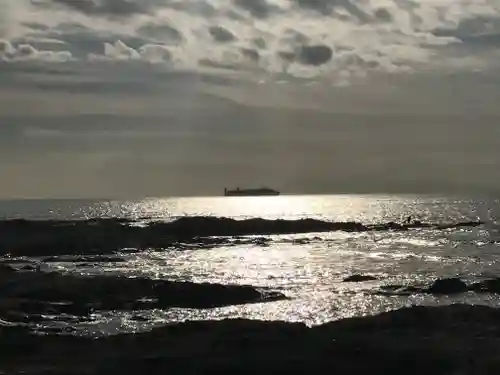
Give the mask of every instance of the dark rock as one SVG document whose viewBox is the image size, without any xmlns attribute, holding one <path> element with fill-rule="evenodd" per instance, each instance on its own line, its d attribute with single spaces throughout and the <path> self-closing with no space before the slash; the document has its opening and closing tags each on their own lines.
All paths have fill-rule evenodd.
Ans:
<svg viewBox="0 0 500 375">
<path fill-rule="evenodd" d="M 60 262 L 65 262 L 78 263 L 82 262 L 97 263 L 118 263 L 127 261 L 124 258 L 112 256 L 102 256 L 96 255 L 98 256 L 74 256 L 70 257 L 64 256 L 55 256 L 44 258 L 43 262 L 47 263 Z"/>
<path fill-rule="evenodd" d="M 432 285 L 428 287 L 397 285 L 385 285 L 380 287 L 381 290 L 377 292 L 377 294 L 386 295 L 406 295 L 416 293 L 426 293 L 438 295 L 442 294 L 446 295 L 464 293 L 468 291 L 479 293 L 487 293 L 500 294 L 500 278 L 483 280 L 483 281 L 473 283 L 469 286 L 464 282 L 458 278 L 449 278 L 447 279 L 437 279 Z"/>
<path fill-rule="evenodd" d="M 27 264 L 27 265 L 22 266 L 20 269 L 20 270 L 27 271 L 35 271 L 39 269 L 35 266 Z"/>
<path fill-rule="evenodd" d="M 373 276 L 368 275 L 364 275 L 356 274 L 354 275 L 352 275 L 344 279 L 343 282 L 357 282 L 372 281 L 377 280 L 377 278 Z"/>
<path fill-rule="evenodd" d="M 500 292 L 500 278 L 495 278 L 497 279 L 491 279 L 476 283 L 472 284 L 469 288 L 469 290 L 479 293 L 480 292 L 499 294 Z"/>
<path fill-rule="evenodd" d="M 434 281 L 428 288 L 414 285 L 386 285 L 380 287 L 381 291 L 379 291 L 375 294 L 388 295 L 398 295 L 423 294 L 446 295 L 464 293 L 470 289 L 467 284 L 458 278 L 450 278 L 446 279 L 439 279 Z"/>
<path fill-rule="evenodd" d="M 434 282 L 430 287 L 426 289 L 426 293 L 437 294 L 454 294 L 463 293 L 468 290 L 467 284 L 458 278 L 451 278 L 447 279 L 439 279 Z"/>
<path fill-rule="evenodd" d="M 370 225 L 354 222 L 331 222 L 314 219 L 286 220 L 269 220 L 257 218 L 242 220 L 214 217 L 184 217 L 171 222 L 155 222 L 145 227 L 131 226 L 128 220 L 107 219 L 74 221 L 38 221 L 12 220 L 0 221 L 0 255 L 25 256 L 35 256 L 74 255 L 80 257 L 79 261 L 100 262 L 99 258 L 80 258 L 89 255 L 100 255 L 102 261 L 111 254 L 126 249 L 163 248 L 173 248 L 187 244 L 204 248 L 221 244 L 225 241 L 222 237 L 237 236 L 324 232 L 338 231 L 355 232 L 395 230 L 400 231 L 416 228 L 428 228 L 438 230 L 453 228 L 479 226 L 481 222 L 470 222 L 440 225 L 427 223 L 403 225 L 395 223 L 386 223 Z"/>
<path fill-rule="evenodd" d="M 10 266 L 5 264 L 0 264 L 0 277 L 7 275 L 15 274 L 16 272 L 16 270 Z"/>
<path fill-rule="evenodd" d="M 0 370 L 6 373 L 97 374 L 175 373 L 190 374 L 227 373 L 250 374 L 307 373 L 322 374 L 407 374 L 411 375 L 474 374 L 497 374 L 500 369 L 500 310 L 482 306 L 453 305 L 444 307 L 412 307 L 377 315 L 343 320 L 309 328 L 302 324 L 238 319 L 233 320 L 188 322 L 168 325 L 149 332 L 117 335 L 92 339 L 52 333 L 33 335 L 19 328 L 3 329 L 0 338 L 1 361 Z"/>
<path fill-rule="evenodd" d="M 108 276 L 100 276 L 88 277 L 38 272 L 40 273 L 15 273 L 8 276 L 8 287 L 3 288 L 2 298 L 11 300 L 24 301 L 18 307 L 19 311 L 34 313 L 71 313 L 77 315 L 88 315 L 93 308 L 111 310 L 121 310 L 176 307 L 193 308 L 208 308 L 250 303 L 274 301 L 287 298 L 282 294 L 264 289 L 260 291 L 250 286 L 245 286 L 182 282 Z"/>
</svg>

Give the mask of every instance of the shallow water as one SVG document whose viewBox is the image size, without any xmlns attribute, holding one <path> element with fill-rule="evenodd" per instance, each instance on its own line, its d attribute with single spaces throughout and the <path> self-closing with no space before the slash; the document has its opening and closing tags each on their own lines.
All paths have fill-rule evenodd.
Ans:
<svg viewBox="0 0 500 375">
<path fill-rule="evenodd" d="M 241 219 L 256 217 L 271 219 L 314 218 L 331 221 L 357 221 L 366 224 L 405 220 L 408 215 L 425 222 L 445 223 L 480 219 L 486 223 L 480 227 L 441 230 L 429 229 L 413 229 L 403 232 L 388 231 L 370 232 L 339 232 L 254 236 L 253 240 L 236 238 L 218 245 L 177 249 L 140 249 L 123 251 L 126 262 L 82 264 L 55 261 L 42 264 L 43 269 L 92 275 L 106 273 L 190 281 L 265 286 L 284 292 L 291 300 L 202 310 L 176 309 L 126 312 L 98 311 L 89 323 L 48 321 L 44 324 L 77 326 L 88 334 L 113 333 L 138 330 L 167 322 L 189 319 L 220 319 L 229 317 L 297 321 L 311 325 L 346 317 L 370 314 L 415 304 L 439 304 L 461 301 L 498 306 L 500 300 L 497 296 L 468 293 L 452 297 L 414 296 L 385 296 L 373 294 L 381 284 L 426 284 L 439 277 L 458 276 L 466 280 L 500 276 L 500 239 L 498 221 L 500 204 L 498 200 L 402 196 L 304 196 L 208 198 L 150 199 L 138 201 L 20 201 L 0 202 L 0 217 L 42 220 L 121 217 L 139 221 L 160 220 L 169 221 L 182 216 L 215 216 Z M 343 283 L 342 279 L 355 272 L 377 276 L 377 281 L 358 283 Z"/>
</svg>

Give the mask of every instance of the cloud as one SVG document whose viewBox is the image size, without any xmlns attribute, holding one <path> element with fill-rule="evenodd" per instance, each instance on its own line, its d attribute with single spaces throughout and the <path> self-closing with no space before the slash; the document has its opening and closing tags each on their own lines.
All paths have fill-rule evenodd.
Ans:
<svg viewBox="0 0 500 375">
<path fill-rule="evenodd" d="M 211 26 L 210 28 L 209 26 L 209 31 L 210 35 L 214 38 L 215 41 L 223 43 L 228 42 L 234 41 L 236 38 L 233 33 L 221 26 Z"/>
<path fill-rule="evenodd" d="M 32 44 L 19 44 L 15 46 L 9 41 L 5 40 L 0 40 L 0 60 L 7 62 L 27 61 L 48 62 L 54 62 L 61 63 L 70 61 L 73 59 L 72 54 L 68 51 L 62 51 L 40 50 L 36 49 Z"/>
<path fill-rule="evenodd" d="M 171 62 L 173 56 L 171 51 L 166 45 L 148 44 L 143 45 L 136 50 L 119 40 L 114 43 L 104 43 L 104 54 L 89 54 L 88 59 L 93 62 L 112 61 L 120 61 L 124 62 L 131 61 L 139 61 L 151 63 Z"/>
<path fill-rule="evenodd" d="M 345 17 L 345 12 L 350 16 L 356 19 L 361 22 L 370 22 L 372 19 L 368 13 L 367 13 L 352 0 L 294 0 L 299 7 L 303 9 L 310 9 L 319 12 L 320 14 L 329 16 L 333 14 L 339 16 L 337 17 L 343 18 L 341 13 L 336 13 L 337 10 L 343 11 Z"/>
<path fill-rule="evenodd" d="M 166 23 L 159 23 L 157 24 L 153 23 L 149 23 L 138 27 L 137 32 L 142 36 L 166 43 L 170 43 L 177 44 L 181 43 L 184 39 L 182 33 L 174 27 Z"/>
<path fill-rule="evenodd" d="M 131 63 L 155 61 L 176 69 L 202 71 L 208 66 L 221 70 L 259 72 L 271 79 L 280 74 L 293 78 L 317 79 L 321 77 L 343 85 L 354 76 L 359 77 L 382 73 L 395 74 L 442 69 L 446 61 L 454 60 L 450 67 L 458 70 L 483 68 L 493 61 L 484 46 L 497 47 L 499 33 L 500 7 L 495 0 L 432 0 L 417 2 L 409 0 L 358 1 L 347 0 L 184 0 L 31 0 L 26 2 L 9 1 L 9 36 L 10 43 L 30 45 L 38 51 L 69 52 L 73 59 L 100 61 L 118 60 Z M 50 39 L 61 41 L 60 45 L 48 45 Z M 481 50 L 473 59 L 469 57 L 473 50 Z"/>
<path fill-rule="evenodd" d="M 302 46 L 299 50 L 297 55 L 297 59 L 303 64 L 308 65 L 312 65 L 316 66 L 325 64 L 332 58 L 333 54 L 332 50 L 330 47 L 323 45 L 312 45 L 310 46 Z"/>
<path fill-rule="evenodd" d="M 69 8 L 86 14 L 93 15 L 129 16 L 131 15 L 150 12 L 151 3 L 147 0 L 140 1 L 132 0 L 51 0 L 52 3 L 65 6 Z M 49 3 L 43 3 L 46 5 Z"/>
<path fill-rule="evenodd" d="M 249 12 L 253 16 L 259 18 L 267 18 L 270 14 L 279 10 L 279 8 L 275 6 L 270 4 L 265 0 L 234 0 L 234 4 L 239 7 Z"/>
</svg>

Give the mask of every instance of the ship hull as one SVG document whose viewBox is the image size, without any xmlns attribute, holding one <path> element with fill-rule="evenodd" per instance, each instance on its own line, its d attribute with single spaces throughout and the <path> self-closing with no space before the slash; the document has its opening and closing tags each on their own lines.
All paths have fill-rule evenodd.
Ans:
<svg viewBox="0 0 500 375">
<path fill-rule="evenodd" d="M 223 195 L 228 196 L 277 196 L 281 193 L 277 191 L 272 189 L 264 188 L 262 189 L 245 189 L 225 190 Z"/>
<path fill-rule="evenodd" d="M 254 193 L 248 192 L 250 193 L 240 192 L 227 192 L 226 191 L 225 196 L 278 196 L 281 194 L 278 192 L 258 193 Z"/>
</svg>

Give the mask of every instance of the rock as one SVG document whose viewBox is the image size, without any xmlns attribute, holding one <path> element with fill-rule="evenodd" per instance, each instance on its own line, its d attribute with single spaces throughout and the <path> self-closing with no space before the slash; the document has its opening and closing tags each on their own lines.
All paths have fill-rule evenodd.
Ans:
<svg viewBox="0 0 500 375">
<path fill-rule="evenodd" d="M 479 293 L 481 292 L 486 293 L 490 293 L 499 294 L 500 292 L 500 279 L 498 278 L 496 279 L 491 279 L 472 284 L 469 288 L 469 290 Z"/>
<path fill-rule="evenodd" d="M 46 261 L 60 261 L 60 255 L 69 255 L 78 256 L 80 261 L 92 263 L 103 261 L 120 261 L 119 257 L 113 257 L 112 254 L 128 249 L 159 248 L 173 248 L 180 244 L 202 247 L 216 246 L 223 242 L 222 237 L 238 236 L 325 232 L 337 231 L 354 232 L 379 231 L 404 231 L 410 228 L 428 228 L 438 230 L 453 228 L 479 226 L 482 222 L 467 222 L 442 225 L 427 223 L 414 224 L 407 226 L 392 222 L 368 225 L 357 222 L 332 222 L 315 219 L 285 220 L 271 220 L 258 218 L 239 220 L 221 217 L 201 217 L 183 217 L 171 222 L 154 222 L 144 227 L 132 226 L 130 221 L 113 219 L 100 219 L 81 221 L 40 221 L 10 220 L 0 221 L 0 255 L 7 254 L 14 256 L 53 256 Z"/>
<path fill-rule="evenodd" d="M 80 262 L 89 263 L 118 263 L 127 261 L 123 257 L 111 256 L 98 255 L 94 256 L 54 256 L 48 257 L 43 259 L 43 262 L 48 263 L 68 262 L 69 263 L 82 263 Z"/>
<path fill-rule="evenodd" d="M 136 314 L 131 317 L 131 320 L 139 322 L 144 322 L 149 321 L 149 319 L 148 317 Z"/>
<path fill-rule="evenodd" d="M 426 289 L 426 293 L 437 294 L 452 294 L 463 293 L 468 290 L 467 284 L 458 278 L 451 278 L 447 279 L 439 279 L 434 282 L 430 287 Z"/>
<path fill-rule="evenodd" d="M 403 374 L 407 375 L 478 374 L 498 374 L 500 369 L 500 310 L 483 306 L 452 305 L 443 307 L 411 307 L 376 315 L 342 320 L 308 328 L 305 324 L 237 319 L 217 321 L 196 321 L 172 324 L 149 331 L 95 338 L 78 337 L 71 335 L 62 335 L 57 331 L 43 335 L 33 335 L 17 328 L 1 327 L 0 346 L 4 360 L 0 362 L 0 373 L 40 373 L 63 374 L 133 374 L 145 372 L 156 374 L 164 373 L 215 374 L 235 373 L 240 374 L 272 374 L 300 372 L 319 374 Z"/>
<path fill-rule="evenodd" d="M 372 281 L 377 280 L 377 278 L 373 276 L 368 275 L 364 275 L 356 274 L 354 275 L 352 275 L 344 279 L 343 282 L 357 282 Z"/>
<path fill-rule="evenodd" d="M 174 307 L 193 308 L 208 308 L 259 302 L 267 302 L 286 299 L 283 294 L 265 289 L 259 290 L 251 286 L 230 285 L 153 280 L 144 278 L 130 278 L 118 276 L 99 276 L 87 277 L 75 275 L 64 275 L 56 273 L 27 273 L 15 272 L 8 277 L 9 287 L 3 291 L 2 298 L 22 300 L 27 311 L 41 313 L 49 311 L 68 312 L 78 315 L 83 314 L 88 315 L 92 308 L 111 310 L 145 309 Z M 145 303 L 139 301 L 149 300 Z"/>
<path fill-rule="evenodd" d="M 432 285 L 428 287 L 397 285 L 385 285 L 380 287 L 380 291 L 376 292 L 376 294 L 387 295 L 407 295 L 417 293 L 426 293 L 438 295 L 444 295 L 464 293 L 468 291 L 479 293 L 489 293 L 500 294 L 500 278 L 484 280 L 479 282 L 474 283 L 469 286 L 464 282 L 458 278 L 451 278 L 447 279 L 437 279 Z"/>
</svg>

